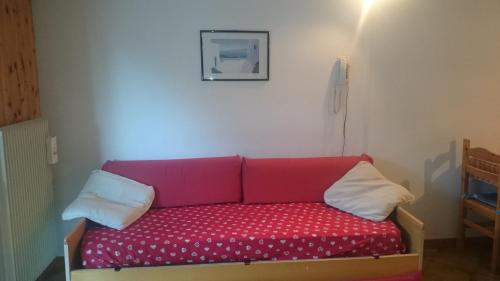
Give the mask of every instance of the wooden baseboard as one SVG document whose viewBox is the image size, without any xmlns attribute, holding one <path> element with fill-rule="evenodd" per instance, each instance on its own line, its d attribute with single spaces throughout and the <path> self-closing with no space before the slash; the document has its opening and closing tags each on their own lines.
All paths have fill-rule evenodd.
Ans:
<svg viewBox="0 0 500 281">
<path fill-rule="evenodd" d="M 36 280 L 37 281 L 42 281 L 46 280 L 48 276 L 55 272 L 60 272 L 64 271 L 64 257 L 62 256 L 58 256 L 54 258 L 54 259 L 40 275 Z"/>
<path fill-rule="evenodd" d="M 443 239 L 426 239 L 424 243 L 424 247 L 427 248 L 449 248 L 456 247 L 456 238 L 447 238 Z M 490 243 L 491 239 L 488 237 L 469 237 L 465 239 L 467 243 Z"/>
<path fill-rule="evenodd" d="M 424 243 L 424 247 L 429 248 L 444 247 L 448 248 L 453 246 L 456 245 L 456 238 L 448 238 L 444 239 L 426 239 Z"/>
</svg>

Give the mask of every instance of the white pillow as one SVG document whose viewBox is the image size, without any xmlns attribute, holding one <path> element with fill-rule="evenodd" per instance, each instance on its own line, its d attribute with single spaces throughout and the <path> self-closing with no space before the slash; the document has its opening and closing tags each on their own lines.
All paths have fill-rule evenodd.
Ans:
<svg viewBox="0 0 500 281">
<path fill-rule="evenodd" d="M 106 226 L 120 230 L 124 229 L 141 217 L 150 207 L 154 199 L 155 193 L 152 187 L 137 182 L 114 174 L 99 170 L 95 170 L 91 174 L 87 182 L 78 196 L 64 211 L 62 215 L 62 220 L 69 220 L 84 217 Z"/>
<path fill-rule="evenodd" d="M 416 198 L 403 187 L 388 180 L 370 163 L 365 161 L 361 161 L 341 178 L 325 191 L 324 196 L 324 200 L 326 204 L 357 216 L 374 221 L 383 221 L 388 217 L 396 206 L 413 201 Z"/>
</svg>

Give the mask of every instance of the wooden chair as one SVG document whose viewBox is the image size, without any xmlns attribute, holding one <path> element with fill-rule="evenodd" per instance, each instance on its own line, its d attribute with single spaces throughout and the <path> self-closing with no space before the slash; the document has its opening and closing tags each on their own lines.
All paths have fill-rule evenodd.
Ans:
<svg viewBox="0 0 500 281">
<path fill-rule="evenodd" d="M 470 141 L 465 139 L 463 145 L 463 154 L 461 184 L 461 195 L 459 217 L 459 229 L 457 239 L 457 245 L 459 249 L 463 249 L 465 240 L 465 231 L 466 227 L 474 229 L 487 236 L 493 239 L 491 266 L 491 270 L 496 270 L 500 248 L 500 155 L 497 155 L 483 148 L 470 148 Z M 487 183 L 496 187 L 497 195 L 497 201 L 496 208 L 474 199 L 469 198 L 469 184 L 471 178 Z M 489 223 L 478 223 L 468 218 L 467 212 L 475 213 L 488 219 Z"/>
</svg>

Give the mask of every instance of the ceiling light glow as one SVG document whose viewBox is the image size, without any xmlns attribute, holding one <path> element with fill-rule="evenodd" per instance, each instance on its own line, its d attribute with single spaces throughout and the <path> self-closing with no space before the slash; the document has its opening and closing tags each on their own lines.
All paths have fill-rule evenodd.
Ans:
<svg viewBox="0 0 500 281">
<path fill-rule="evenodd" d="M 359 20 L 356 35 L 357 33 L 357 37 L 361 31 L 364 24 L 364 22 L 365 22 L 370 10 L 376 1 L 377 0 L 363 0 L 362 8 L 361 13 Z"/>
</svg>

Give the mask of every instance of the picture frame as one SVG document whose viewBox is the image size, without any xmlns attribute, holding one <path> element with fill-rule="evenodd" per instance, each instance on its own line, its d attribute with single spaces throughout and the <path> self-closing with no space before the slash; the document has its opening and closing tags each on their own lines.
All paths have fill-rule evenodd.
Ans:
<svg viewBox="0 0 500 281">
<path fill-rule="evenodd" d="M 269 81 L 269 31 L 224 30 L 200 30 L 201 73 L 201 77 L 202 81 Z"/>
</svg>

